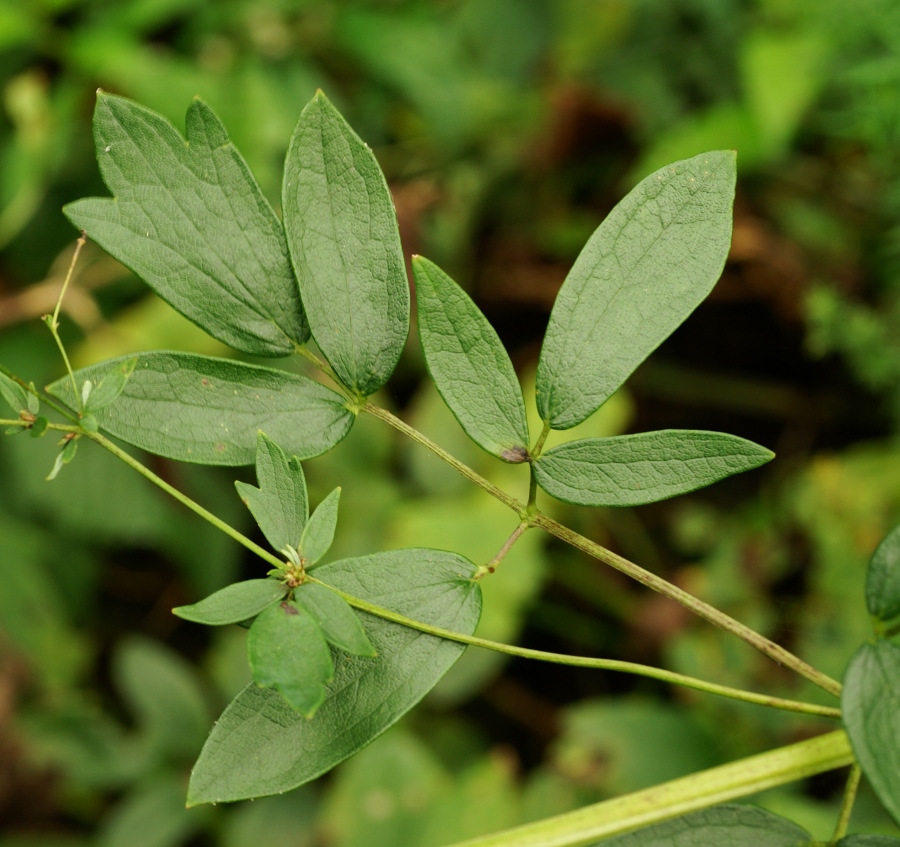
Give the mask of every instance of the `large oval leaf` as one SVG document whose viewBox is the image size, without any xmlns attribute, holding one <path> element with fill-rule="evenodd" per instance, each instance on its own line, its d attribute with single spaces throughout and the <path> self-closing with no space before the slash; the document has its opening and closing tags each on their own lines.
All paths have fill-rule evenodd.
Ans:
<svg viewBox="0 0 900 847">
<path fill-rule="evenodd" d="M 378 655 L 375 659 L 340 655 L 325 701 L 310 722 L 294 711 L 274 692 L 248 686 L 235 698 L 217 722 L 191 775 L 188 805 L 239 800 L 288 791 L 321 775 L 377 737 L 417 703 L 435 684 L 463 652 L 464 646 L 368 615 L 360 614 L 366 632 Z M 481 611 L 481 591 L 472 578 L 475 568 L 467 559 L 449 552 L 421 549 L 407 549 L 326 564 L 316 570 L 317 577 L 345 592 L 421 621 L 467 634 L 473 633 Z"/>
<path fill-rule="evenodd" d="M 585 419 L 609 398 L 634 370 L 680 324 L 708 294 L 721 274 L 731 240 L 731 214 L 735 181 L 735 152 L 718 150 L 670 165 L 648 176 L 619 203 L 591 237 L 570 271 L 554 305 L 541 353 L 536 379 L 537 405 L 542 418 L 555 429 L 568 429 Z"/>
<path fill-rule="evenodd" d="M 187 142 L 164 117 L 125 98 L 98 92 L 93 124 L 96 153 L 103 179 L 115 198 L 87 198 L 67 205 L 63 212 L 93 240 L 142 278 L 167 302 L 214 337 L 239 350 L 262 356 L 286 356 L 309 337 L 282 227 L 217 116 L 199 99 L 189 107 L 186 119 Z"/>
<path fill-rule="evenodd" d="M 292 455 L 304 460 L 328 451 L 348 433 L 355 419 L 341 396 L 307 377 L 225 359 L 164 351 L 137 354 L 137 365 L 119 398 L 96 416 L 102 429 L 125 442 L 165 457 L 202 464 L 234 466 L 254 463 L 256 454 L 257 432 L 261 429 Z M 79 389 L 86 379 L 95 383 L 117 363 L 135 357 L 122 357 L 78 370 L 75 375 Z M 65 377 L 47 387 L 48 392 L 76 408 L 71 382 Z"/>
<path fill-rule="evenodd" d="M 729 476 L 760 466 L 774 458 L 772 452 L 748 440 L 722 433 L 685 430 L 666 430 L 618 437 L 581 439 L 560 445 L 540 456 L 534 464 L 534 472 L 538 483 L 545 491 L 565 502 L 593 506 L 631 506 L 654 502 L 701 488 Z"/>
<path fill-rule="evenodd" d="M 371 150 L 355 133 L 320 91 L 302 112 L 291 140 L 285 163 L 283 190 L 284 226 L 303 301 L 315 341 L 342 381 L 367 396 L 385 383 L 394 370 L 407 337 L 409 320 L 409 289 L 393 203 L 383 175 Z"/>
</svg>

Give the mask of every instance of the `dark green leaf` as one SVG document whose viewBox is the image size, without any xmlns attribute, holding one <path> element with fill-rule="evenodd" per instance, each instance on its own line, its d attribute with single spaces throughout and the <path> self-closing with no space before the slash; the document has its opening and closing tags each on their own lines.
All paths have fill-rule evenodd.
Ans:
<svg viewBox="0 0 900 847">
<path fill-rule="evenodd" d="M 240 482 L 236 482 L 237 491 L 252 513 L 264 535 L 275 550 L 281 551 L 286 548 L 297 549 L 308 518 L 308 497 L 304 475 L 299 462 L 293 458 L 289 458 L 273 440 L 260 431 L 258 435 L 256 462 L 256 471 L 259 488 Z"/>
<path fill-rule="evenodd" d="M 299 547 L 301 554 L 306 561 L 306 566 L 312 566 L 322 558 L 329 550 L 333 542 L 336 526 L 341 488 L 337 487 L 318 506 L 304 528 Z"/>
<path fill-rule="evenodd" d="M 799 847 L 809 841 L 811 835 L 797 825 L 772 813 L 755 807 L 738 805 L 723 805 L 696 812 L 624 835 L 602 841 L 603 847 L 727 847 Z"/>
<path fill-rule="evenodd" d="M 203 624 L 216 626 L 239 623 L 254 617 L 266 608 L 284 597 L 289 589 L 273 578 L 242 581 L 229 585 L 195 604 L 177 607 L 172 610 L 175 615 L 183 619 Z"/>
<path fill-rule="evenodd" d="M 345 384 L 368 396 L 385 383 L 394 370 L 407 337 L 409 318 L 409 291 L 396 216 L 386 181 L 371 151 L 320 91 L 303 110 L 290 143 L 285 164 L 283 191 L 284 224 L 290 252 L 312 333 L 322 352 Z"/>
<path fill-rule="evenodd" d="M 18 415 L 21 411 L 30 410 L 29 394 L 24 388 L 4 374 L 0 373 L 0 396 L 7 402 L 14 412 Z"/>
<path fill-rule="evenodd" d="M 709 485 L 728 476 L 760 466 L 774 457 L 772 452 L 752 442 L 722 433 L 686 430 L 664 430 L 627 436 L 577 440 L 552 448 L 534 463 L 534 472 L 539 485 L 554 497 L 575 504 L 595 506 L 631 506 L 659 501 Z"/>
<path fill-rule="evenodd" d="M 459 286 L 437 266 L 422 257 L 415 257 L 413 261 L 418 309 L 419 333 L 428 369 L 439 392 L 469 437 L 486 451 L 509 462 L 520 463 L 526 461 L 529 435 L 523 396 L 514 368 L 498 336 L 477 306 Z"/>
<path fill-rule="evenodd" d="M 900 839 L 888 836 L 872 834 L 858 834 L 843 838 L 837 842 L 836 847 L 898 847 L 900 844 Z"/>
<path fill-rule="evenodd" d="M 537 404 L 541 417 L 555 429 L 568 429 L 582 421 L 603 404 L 637 367 L 679 325 L 709 293 L 721 273 L 729 249 L 735 178 L 735 152 L 718 150 L 670 165 L 647 177 L 621 201 L 591 237 L 570 272 L 556 300 L 545 337 L 536 378 Z"/>
<path fill-rule="evenodd" d="M 262 429 L 290 453 L 304 460 L 328 451 L 346 435 L 355 420 L 340 395 L 306 377 L 277 370 L 223 359 L 183 353 L 161 351 L 138 354 L 138 364 L 116 403 L 97 414 L 102 429 L 126 442 L 165 457 L 203 464 L 236 466 L 255 462 L 258 430 Z M 48 392 L 76 408 L 69 379 L 61 379 L 48 386 Z M 85 379 L 99 379 L 119 358 L 75 372 L 79 386 Z"/>
<path fill-rule="evenodd" d="M 365 629 L 379 656 L 373 659 L 346 657 L 339 661 L 326 700 L 313 721 L 306 722 L 273 693 L 250 685 L 234 700 L 216 724 L 192 773 L 188 804 L 235 800 L 283 792 L 316 778 L 363 747 L 397 721 L 427 693 L 462 653 L 464 646 L 361 613 Z M 474 564 L 455 554 L 434 550 L 413 549 L 388 552 L 323 565 L 316 571 L 317 577 L 340 590 L 424 622 L 471 635 L 480 616 L 481 596 L 477 583 L 473 582 Z"/>
<path fill-rule="evenodd" d="M 325 685 L 333 679 L 334 669 L 331 654 L 319 625 L 311 614 L 301 605 L 292 601 L 284 601 L 266 609 L 258 615 L 250 627 L 247 642 L 249 661 L 255 683 L 261 688 L 275 688 L 291 707 L 307 718 L 312 718 L 326 697 Z"/>
<path fill-rule="evenodd" d="M 281 225 L 216 115 L 199 99 L 190 104 L 186 118 L 187 143 L 167 119 L 129 100 L 99 92 L 94 115 L 94 138 L 101 174 L 114 199 L 87 198 L 65 206 L 64 212 L 76 226 L 146 281 L 167 302 L 219 340 L 245 352 L 265 356 L 286 356 L 309 337 Z"/>
<path fill-rule="evenodd" d="M 866 600 L 869 613 L 879 621 L 888 622 L 900 615 L 900 525 L 885 537 L 871 558 L 866 575 Z"/>
<path fill-rule="evenodd" d="M 44 415 L 38 415 L 29 431 L 32 438 L 38 438 L 44 435 L 49 426 L 49 421 Z"/>
<path fill-rule="evenodd" d="M 900 648 L 889 642 L 880 640 L 876 644 L 864 644 L 851 660 L 845 675 L 842 702 L 843 720 L 855 755 L 865 775 L 887 810 L 900 822 L 900 706 Z"/>
<path fill-rule="evenodd" d="M 295 595 L 297 601 L 304 606 L 319 624 L 327 641 L 339 649 L 356 656 L 372 657 L 376 655 L 375 650 L 368 638 L 356 613 L 350 605 L 333 591 L 324 586 L 308 582 L 296 590 Z"/>
<path fill-rule="evenodd" d="M 120 362 L 108 372 L 90 392 L 85 402 L 85 411 L 95 413 L 109 406 L 117 399 L 124 389 L 137 364 L 137 357 L 131 357 Z"/>
</svg>

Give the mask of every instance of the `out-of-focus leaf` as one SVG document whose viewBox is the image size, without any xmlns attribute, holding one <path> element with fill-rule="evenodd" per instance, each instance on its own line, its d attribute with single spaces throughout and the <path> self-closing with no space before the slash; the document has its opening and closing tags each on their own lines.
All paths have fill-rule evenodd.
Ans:
<svg viewBox="0 0 900 847">
<path fill-rule="evenodd" d="M 317 810 L 316 796 L 311 792 L 304 790 L 258 800 L 251 804 L 244 804 L 236 808 L 226 819 L 222 840 L 222 847 L 291 847 L 314 847 L 314 826 Z"/>
<path fill-rule="evenodd" d="M 884 539 L 871 557 L 866 576 L 866 601 L 869 613 L 881 622 L 888 622 L 900 615 L 900 526 L 893 529 Z"/>
</svg>

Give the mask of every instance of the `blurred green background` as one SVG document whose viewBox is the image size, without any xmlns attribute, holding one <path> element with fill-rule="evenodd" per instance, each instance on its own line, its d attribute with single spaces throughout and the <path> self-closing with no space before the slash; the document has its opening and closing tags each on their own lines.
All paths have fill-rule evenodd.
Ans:
<svg viewBox="0 0 900 847">
<path fill-rule="evenodd" d="M 132 97 L 179 125 L 192 96 L 201 95 L 219 114 L 276 207 L 283 154 L 301 107 L 321 86 L 375 151 L 394 194 L 406 251 L 433 258 L 470 291 L 505 340 L 524 382 L 532 380 L 541 337 L 556 292 L 584 241 L 622 195 L 652 169 L 711 148 L 737 148 L 739 171 L 733 248 L 725 274 L 710 298 L 579 433 L 599 435 L 672 427 L 722 430 L 753 439 L 778 452 L 770 466 L 675 501 L 623 511 L 543 505 L 573 527 L 718 605 L 836 676 L 868 632 L 862 582 L 867 557 L 900 515 L 900 7 L 894 0 L 314 0 L 0 0 L 0 361 L 39 385 L 59 376 L 62 364 L 39 316 L 53 307 L 77 235 L 59 211 L 71 199 L 105 193 L 94 160 L 89 121 L 96 87 Z M 229 807 L 182 809 L 187 775 L 214 717 L 248 679 L 241 628 L 207 631 L 169 613 L 240 576 L 262 576 L 259 563 L 88 443 L 54 483 L 45 483 L 55 445 L 21 436 L 0 440 L 0 847 L 258 847 L 432 847 L 560 811 L 813 735 L 830 725 L 616 675 L 514 661 L 471 649 L 417 711 L 331 775 L 288 795 Z M 821 697 L 780 668 L 591 560 L 533 532 L 525 536 L 485 587 L 483 636 L 546 649 L 650 662 L 724 683 L 792 697 Z M 337 483 L 344 486 L 336 556 L 416 545 L 451 548 L 483 563 L 515 526 L 515 516 L 376 422 L 361 419 L 346 443 L 306 466 L 314 504 Z M 229 355 L 89 244 L 64 307 L 64 337 L 78 364 L 141 349 L 170 348 Z M 523 468 L 503 465 L 471 446 L 425 380 L 415 337 L 382 400 L 498 484 L 524 491 Z M 156 471 L 236 526 L 253 533 L 231 483 L 251 473 L 193 467 L 146 457 Z M 755 798 L 827 839 L 835 819 L 844 775 L 837 773 Z M 897 832 L 865 786 L 850 829 Z"/>
</svg>

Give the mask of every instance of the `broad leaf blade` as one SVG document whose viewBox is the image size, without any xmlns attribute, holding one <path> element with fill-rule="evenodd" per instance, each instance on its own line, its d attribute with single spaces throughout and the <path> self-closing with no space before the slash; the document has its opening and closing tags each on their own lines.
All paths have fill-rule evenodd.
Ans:
<svg viewBox="0 0 900 847">
<path fill-rule="evenodd" d="M 554 304 L 542 349 L 536 380 L 537 404 L 541 417 L 555 429 L 568 429 L 585 419 L 605 402 L 643 360 L 682 323 L 711 290 L 720 275 L 729 249 L 735 178 L 735 152 L 718 150 L 673 164 L 647 177 L 614 209 L 589 240 L 571 270 Z"/>
<path fill-rule="evenodd" d="M 864 644 L 854 656 L 845 675 L 842 702 L 843 720 L 856 758 L 863 772 L 887 810 L 900 822 L 900 709 L 896 706 L 900 700 L 900 648 L 887 641 L 880 640 L 874 644 Z"/>
<path fill-rule="evenodd" d="M 318 623 L 327 641 L 339 649 L 356 656 L 374 657 L 376 653 L 364 630 L 357 614 L 349 604 L 329 588 L 309 582 L 297 589 L 295 595 L 297 602 L 304 606 Z"/>
<path fill-rule="evenodd" d="M 232 466 L 251 464 L 255 461 L 257 433 L 261 428 L 289 452 L 302 460 L 327 452 L 345 436 L 355 420 L 340 395 L 304 376 L 229 360 L 175 352 L 160 351 L 138 354 L 138 365 L 115 403 L 96 415 L 102 429 L 125 442 L 169 458 L 203 464 Z M 61 379 L 47 387 L 48 392 L 77 409 L 69 379 Z M 79 387 L 85 379 L 99 380 L 117 359 L 79 370 L 75 376 Z"/>
<path fill-rule="evenodd" d="M 755 807 L 738 805 L 723 805 L 696 812 L 624 835 L 602 841 L 603 847 L 726 847 L 799 847 L 809 842 L 811 835 L 797 825 L 772 813 Z"/>
<path fill-rule="evenodd" d="M 385 179 L 371 150 L 355 133 L 320 91 L 301 113 L 286 156 L 283 190 L 284 224 L 291 256 L 314 339 L 342 381 L 367 396 L 386 383 L 395 367 L 407 337 L 409 318 L 409 293 L 396 216 Z"/>
<path fill-rule="evenodd" d="M 469 437 L 486 451 L 509 462 L 520 463 L 527 460 L 528 430 L 524 401 L 517 376 L 507 353 L 495 331 L 470 297 L 441 269 L 423 257 L 415 257 L 413 261 L 418 309 L 418 327 L 427 366 L 439 392 Z"/>
<path fill-rule="evenodd" d="M 620 437 L 582 439 L 559 445 L 540 456 L 533 466 L 537 482 L 545 491 L 565 502 L 593 506 L 631 506 L 654 502 L 701 488 L 731 475 L 755 468 L 771 460 L 774 453 L 750 441 L 722 433 L 685 430 L 664 430 Z"/>
<path fill-rule="evenodd" d="M 281 224 L 215 114 L 200 100 L 193 101 L 186 118 L 187 143 L 165 118 L 127 99 L 99 92 L 94 117 L 94 137 L 101 174 L 114 199 L 87 198 L 68 205 L 63 210 L 74 224 L 148 283 L 165 301 L 216 338 L 233 347 L 257 356 L 285 356 L 309 336 Z"/>
<path fill-rule="evenodd" d="M 251 685 L 237 696 L 216 724 L 192 773 L 188 804 L 228 801 L 284 792 L 309 781 L 331 769 L 382 733 L 418 702 L 461 655 L 463 646 L 361 613 L 364 627 L 379 656 L 373 659 L 349 657 L 339 662 L 326 700 L 312 721 L 306 723 L 274 694 Z M 475 565 L 454 553 L 412 548 L 326 564 L 317 570 L 317 577 L 343 591 L 421 621 L 471 635 L 475 629 L 481 609 L 479 586 L 471 580 Z"/>
<path fill-rule="evenodd" d="M 298 461 L 287 456 L 277 443 L 260 431 L 258 435 L 256 462 L 257 488 L 241 482 L 235 483 L 240 497 L 248 507 L 266 538 L 277 552 L 287 547 L 297 549 L 308 519 L 308 498 L 304 474 Z"/>
<path fill-rule="evenodd" d="M 307 567 L 314 565 L 327 553 L 333 542 L 336 526 L 341 488 L 337 487 L 318 506 L 304 528 L 299 547 L 301 554 L 306 561 Z"/>
<path fill-rule="evenodd" d="M 866 600 L 869 613 L 881 622 L 888 622 L 900 615 L 900 525 L 886 536 L 874 553 L 869 564 L 866 577 Z"/>
<path fill-rule="evenodd" d="M 195 604 L 177 607 L 172 610 L 175 615 L 183 619 L 202 624 L 215 626 L 240 623 L 252 618 L 274 603 L 284 598 L 288 589 L 274 578 L 247 580 L 229 585 Z"/>
<path fill-rule="evenodd" d="M 291 707 L 307 718 L 312 718 L 324 700 L 326 693 L 325 686 L 333 677 L 334 670 L 331 654 L 318 623 L 299 603 L 284 601 L 259 613 L 249 630 L 247 645 L 249 660 L 254 680 L 260 687 L 276 689 Z"/>
</svg>

